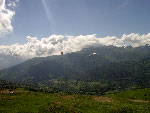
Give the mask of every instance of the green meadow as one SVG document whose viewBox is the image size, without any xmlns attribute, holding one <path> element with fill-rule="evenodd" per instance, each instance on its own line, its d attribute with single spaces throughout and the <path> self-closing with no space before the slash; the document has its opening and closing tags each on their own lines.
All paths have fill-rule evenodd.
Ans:
<svg viewBox="0 0 150 113">
<path fill-rule="evenodd" d="M 69 95 L 62 93 L 57 93 L 53 94 L 49 93 L 35 92 L 27 91 L 23 89 L 17 89 L 13 91 L 5 90 L 1 90 L 0 93 L 0 113 L 150 113 L 150 89 L 146 88 L 148 89 L 143 89 L 131 90 L 104 96 L 84 95 L 77 95 L 71 94 L 73 95 Z"/>
</svg>

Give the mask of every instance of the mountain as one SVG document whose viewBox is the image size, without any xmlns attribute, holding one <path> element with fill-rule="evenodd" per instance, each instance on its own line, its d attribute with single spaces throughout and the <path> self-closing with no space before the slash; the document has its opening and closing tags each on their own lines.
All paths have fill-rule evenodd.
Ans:
<svg viewBox="0 0 150 113">
<path fill-rule="evenodd" d="M 112 90 L 120 90 L 127 88 L 150 87 L 150 46 L 144 46 L 135 48 L 131 47 L 123 47 L 105 46 L 94 48 L 95 47 L 86 48 L 81 51 L 62 55 L 52 56 L 40 58 L 34 58 L 24 62 L 18 65 L 0 71 L 0 79 L 27 84 L 37 84 L 33 87 L 49 87 L 53 90 L 54 89 L 58 91 L 77 92 L 99 92 L 101 93 Z"/>
<path fill-rule="evenodd" d="M 0 53 L 0 70 L 1 70 L 5 68 L 11 67 L 21 63 L 24 61 L 25 61 L 25 60 L 17 56 L 5 55 Z"/>
</svg>

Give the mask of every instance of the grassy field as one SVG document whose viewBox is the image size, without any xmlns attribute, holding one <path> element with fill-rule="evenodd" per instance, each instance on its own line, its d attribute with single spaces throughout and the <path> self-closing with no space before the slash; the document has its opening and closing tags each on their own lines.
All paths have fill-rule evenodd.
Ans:
<svg viewBox="0 0 150 113">
<path fill-rule="evenodd" d="M 150 113 L 150 89 L 140 89 L 127 91 L 114 94 L 110 95 L 102 96 L 80 95 L 69 95 L 61 93 L 53 94 L 44 93 L 36 92 L 26 91 L 22 89 L 18 89 L 12 92 L 11 92 L 7 90 L 0 91 L 0 113 Z"/>
</svg>

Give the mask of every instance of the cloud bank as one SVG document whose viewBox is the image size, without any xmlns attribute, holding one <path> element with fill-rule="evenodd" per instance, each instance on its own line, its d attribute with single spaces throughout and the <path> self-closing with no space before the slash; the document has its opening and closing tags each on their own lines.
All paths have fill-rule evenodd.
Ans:
<svg viewBox="0 0 150 113">
<path fill-rule="evenodd" d="M 51 36 L 47 38 L 43 38 L 39 40 L 38 41 L 37 37 L 33 37 L 27 36 L 27 40 L 28 42 L 24 44 L 15 44 L 7 46 L 8 45 L 1 45 L 0 48 L 0 54 L 3 54 L 12 56 L 16 57 L 20 57 L 24 59 L 28 59 L 36 57 L 43 57 L 55 55 L 60 55 L 61 50 L 62 51 L 65 53 L 69 53 L 79 51 L 83 49 L 84 48 L 96 46 L 96 47 L 101 46 L 115 46 L 119 47 L 131 45 L 131 46 L 136 47 L 143 46 L 147 44 L 150 44 L 150 33 L 141 35 L 139 34 L 132 33 L 128 35 L 124 34 L 123 35 L 121 38 L 118 38 L 114 36 L 111 37 L 109 36 L 102 38 L 97 38 L 95 34 L 91 35 L 81 36 L 83 35 L 77 36 L 69 36 L 55 35 L 51 35 Z"/>
<path fill-rule="evenodd" d="M 16 3 L 20 1 L 17 1 L 19 0 L 13 1 L 14 0 L 8 1 L 8 4 L 6 4 L 6 0 L 0 0 L 0 38 L 2 34 L 6 34 L 13 31 L 12 21 L 13 17 L 15 14 L 14 8 L 16 7 Z"/>
</svg>

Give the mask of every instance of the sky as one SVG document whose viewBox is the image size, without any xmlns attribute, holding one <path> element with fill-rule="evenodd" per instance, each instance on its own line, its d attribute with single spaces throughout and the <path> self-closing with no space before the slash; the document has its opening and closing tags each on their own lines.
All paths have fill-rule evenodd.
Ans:
<svg viewBox="0 0 150 113">
<path fill-rule="evenodd" d="M 42 57 L 54 55 L 59 55 L 62 50 L 66 53 L 69 53 L 81 50 L 83 48 L 91 46 L 100 46 L 104 45 L 107 46 L 111 45 L 119 47 L 124 46 L 130 45 L 134 47 L 143 46 L 150 43 L 150 10 L 149 3 L 150 5 L 150 0 L 0 0 L 0 54 L 8 55 L 13 56 L 18 56 L 27 59 L 37 57 Z"/>
<path fill-rule="evenodd" d="M 98 37 L 113 36 L 121 37 L 124 34 L 137 33 L 141 34 L 145 34 L 149 33 L 150 27 L 150 6 L 149 8 L 150 0 L 20 0 L 15 9 L 15 15 L 13 16 L 12 23 L 13 31 L 6 35 L 0 38 L 0 44 L 8 44 L 6 45 L 17 43 L 24 43 L 27 41 L 26 38 L 27 36 L 36 37 L 39 39 L 55 34 L 60 35 L 72 35 L 72 36 L 96 34 Z M 6 5 L 9 0 L 6 0 Z M 16 0 L 10 0 L 15 1 Z"/>
</svg>

